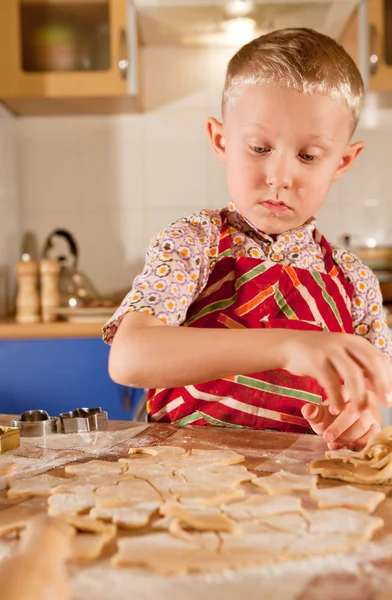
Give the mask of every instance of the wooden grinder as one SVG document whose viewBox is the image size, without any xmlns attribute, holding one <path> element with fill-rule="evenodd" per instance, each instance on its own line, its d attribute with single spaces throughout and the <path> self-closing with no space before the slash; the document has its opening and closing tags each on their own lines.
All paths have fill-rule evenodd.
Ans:
<svg viewBox="0 0 392 600">
<path fill-rule="evenodd" d="M 54 314 L 53 309 L 60 307 L 59 277 L 60 271 L 60 266 L 58 261 L 53 259 L 42 259 L 40 263 L 41 299 L 41 313 L 43 322 L 51 322 L 57 320 L 56 314 Z"/>
<path fill-rule="evenodd" d="M 22 261 L 17 262 L 15 270 L 18 278 L 18 288 L 16 300 L 16 322 L 23 324 L 36 323 L 40 321 L 39 310 L 38 275 L 38 262 L 34 260 Z"/>
</svg>

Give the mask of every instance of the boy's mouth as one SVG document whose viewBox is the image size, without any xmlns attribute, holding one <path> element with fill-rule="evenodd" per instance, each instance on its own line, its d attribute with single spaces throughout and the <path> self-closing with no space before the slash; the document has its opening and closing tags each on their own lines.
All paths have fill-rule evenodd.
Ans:
<svg viewBox="0 0 392 600">
<path fill-rule="evenodd" d="M 287 205 L 282 202 L 270 200 L 266 200 L 268 201 L 261 202 L 261 205 L 269 211 L 275 213 L 280 213 L 285 212 L 291 210 Z"/>
</svg>

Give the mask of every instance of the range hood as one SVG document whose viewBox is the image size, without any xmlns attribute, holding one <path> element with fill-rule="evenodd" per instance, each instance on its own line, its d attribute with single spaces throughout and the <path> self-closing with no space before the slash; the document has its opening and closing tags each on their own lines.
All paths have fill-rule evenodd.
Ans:
<svg viewBox="0 0 392 600">
<path fill-rule="evenodd" d="M 261 34 L 276 29 L 290 27 L 306 27 L 315 29 L 334 38 L 339 39 L 349 19 L 361 0 L 256 0 L 252 2 L 248 0 L 133 0 L 138 16 L 139 41 L 142 45 L 153 46 L 177 45 L 214 47 L 219 46 L 238 46 Z M 243 40 L 228 31 L 225 25 L 234 14 L 228 14 L 228 5 L 248 4 L 248 12 L 244 16 L 248 24 L 253 21 L 253 31 L 244 32 Z"/>
</svg>

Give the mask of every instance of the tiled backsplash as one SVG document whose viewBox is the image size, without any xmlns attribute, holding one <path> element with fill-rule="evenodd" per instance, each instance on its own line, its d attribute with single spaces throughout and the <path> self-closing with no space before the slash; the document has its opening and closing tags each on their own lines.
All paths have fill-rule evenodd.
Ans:
<svg viewBox="0 0 392 600">
<path fill-rule="evenodd" d="M 143 53 L 144 91 L 147 107 L 146 113 L 138 115 L 96 117 L 26 118 L 17 120 L 18 179 L 20 192 L 22 229 L 35 231 L 41 244 L 54 227 L 68 228 L 76 235 L 81 251 L 81 267 L 93 280 L 102 294 L 129 288 L 133 278 L 143 264 L 144 253 L 150 238 L 171 221 L 203 207 L 223 207 L 228 201 L 223 167 L 214 157 L 209 147 L 205 126 L 207 116 L 220 116 L 220 95 L 226 63 L 231 51 L 183 50 L 180 55 L 177 49 L 147 48 Z M 343 234 L 350 233 L 359 241 L 372 236 L 380 242 L 392 242 L 392 209 L 389 198 L 392 181 L 392 171 L 390 165 L 390 138 L 392 131 L 392 110 L 374 113 L 378 123 L 371 130 L 361 126 L 354 139 L 363 139 L 367 147 L 350 174 L 334 185 L 327 202 L 319 213 L 319 226 L 333 243 Z M 2 151 L 0 155 L 0 174 L 4 169 Z"/>
</svg>

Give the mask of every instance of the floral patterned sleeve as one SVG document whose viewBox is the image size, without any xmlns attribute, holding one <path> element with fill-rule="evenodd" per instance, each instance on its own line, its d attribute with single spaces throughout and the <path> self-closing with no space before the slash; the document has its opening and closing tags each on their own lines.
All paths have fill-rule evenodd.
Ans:
<svg viewBox="0 0 392 600">
<path fill-rule="evenodd" d="M 348 280 L 352 282 L 354 286 L 354 293 L 352 303 L 352 313 L 354 333 L 364 337 L 383 352 L 391 359 L 392 358 L 390 337 L 390 333 L 383 305 L 383 301 L 379 283 L 376 277 L 370 268 L 363 264 L 361 260 L 352 253 L 342 249 L 334 248 L 334 258 L 346 276 Z"/>
<path fill-rule="evenodd" d="M 134 280 L 131 291 L 125 297 L 121 305 L 103 328 L 103 340 L 110 345 L 125 313 L 132 311 L 137 311 L 155 316 L 168 325 L 180 325 L 185 319 L 189 307 L 205 286 L 218 249 L 220 227 L 221 223 L 219 211 L 206 211 L 196 212 L 189 217 L 176 221 L 153 239 L 147 251 L 144 269 Z"/>
</svg>

